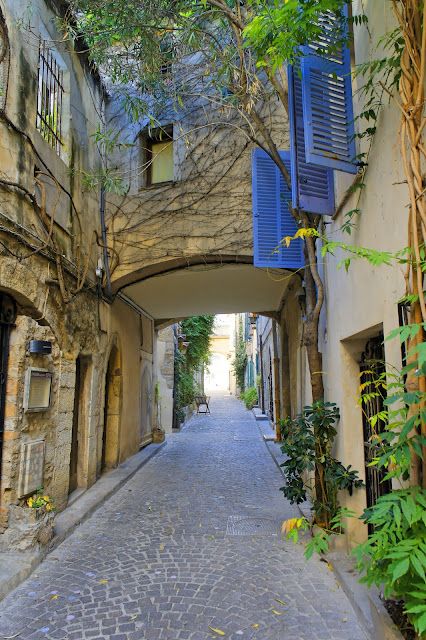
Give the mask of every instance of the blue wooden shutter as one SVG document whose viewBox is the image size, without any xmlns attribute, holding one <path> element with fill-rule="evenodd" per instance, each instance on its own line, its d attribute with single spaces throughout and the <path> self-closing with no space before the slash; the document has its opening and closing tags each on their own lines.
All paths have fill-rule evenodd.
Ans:
<svg viewBox="0 0 426 640">
<path fill-rule="evenodd" d="M 319 165 L 307 163 L 305 155 L 305 141 L 302 96 L 302 83 L 299 69 L 288 66 L 288 94 L 290 129 L 290 142 L 292 177 L 292 199 L 293 207 L 308 212 L 323 215 L 333 215 L 335 210 L 334 205 L 334 187 L 333 170 Z"/>
<path fill-rule="evenodd" d="M 304 265 L 303 252 L 303 241 L 299 239 L 291 242 L 289 247 L 282 246 L 282 239 L 286 236 L 293 236 L 297 230 L 297 225 L 289 209 L 292 195 L 277 166 L 265 151 L 257 148 L 253 151 L 252 166 L 253 227 L 254 251 L 254 265 L 258 267 L 266 267 L 292 269 L 299 269 Z M 280 155 L 291 174 L 290 153 L 282 151 Z"/>
<path fill-rule="evenodd" d="M 303 56 L 301 60 L 303 100 L 303 110 L 305 125 L 305 149 L 307 162 L 316 164 L 351 173 L 357 173 L 354 133 L 350 55 L 349 49 L 338 44 L 339 38 L 341 40 L 344 27 L 332 13 L 326 11 L 321 21 L 322 32 L 317 41 L 303 47 Z M 332 47 L 335 42 L 335 49 L 326 52 L 327 47 Z M 344 15 L 348 15 L 346 6 Z"/>
</svg>

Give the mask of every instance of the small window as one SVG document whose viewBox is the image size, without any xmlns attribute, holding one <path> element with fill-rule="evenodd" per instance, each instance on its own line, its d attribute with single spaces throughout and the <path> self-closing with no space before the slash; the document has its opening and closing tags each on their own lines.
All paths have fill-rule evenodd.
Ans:
<svg viewBox="0 0 426 640">
<path fill-rule="evenodd" d="M 52 51 L 45 40 L 40 40 L 39 49 L 38 85 L 36 127 L 43 137 L 56 152 L 60 156 L 64 144 L 62 130 L 62 110 L 64 90 L 63 71 L 59 65 Z"/>
<path fill-rule="evenodd" d="M 146 151 L 147 175 L 146 186 L 148 186 L 173 181 L 174 177 L 173 139 L 173 132 L 171 128 L 156 130 L 146 141 Z"/>
</svg>

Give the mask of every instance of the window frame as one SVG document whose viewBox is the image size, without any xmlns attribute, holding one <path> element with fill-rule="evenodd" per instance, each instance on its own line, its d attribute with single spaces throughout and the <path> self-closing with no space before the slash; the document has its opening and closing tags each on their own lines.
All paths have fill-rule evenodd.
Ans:
<svg viewBox="0 0 426 640">
<path fill-rule="evenodd" d="M 152 182 L 152 163 L 153 155 L 152 151 L 153 145 L 170 140 L 172 147 L 172 154 L 174 151 L 173 147 L 174 143 L 173 134 L 173 125 L 170 124 L 166 126 L 157 128 L 144 137 L 145 147 L 145 162 L 147 166 L 145 174 L 146 177 L 145 182 L 145 186 L 148 188 L 156 187 L 162 185 L 170 184 L 175 182 L 174 175 L 174 155 L 172 155 L 173 169 L 173 179 L 159 182 Z"/>
<path fill-rule="evenodd" d="M 35 125 L 37 130 L 43 139 L 60 158 L 64 160 L 66 131 L 64 116 L 66 97 L 66 74 L 67 70 L 58 52 L 48 44 L 48 40 L 42 34 L 39 39 L 39 46 L 37 76 L 37 97 Z M 50 94 L 57 93 L 56 104 L 52 114 L 50 104 L 51 96 L 47 94 L 48 90 Z M 56 116 L 57 124 L 50 125 L 47 118 Z"/>
</svg>

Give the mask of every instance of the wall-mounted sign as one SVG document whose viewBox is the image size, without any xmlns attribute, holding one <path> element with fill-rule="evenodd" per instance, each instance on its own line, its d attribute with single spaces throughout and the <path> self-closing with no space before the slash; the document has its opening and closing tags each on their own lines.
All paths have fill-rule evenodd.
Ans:
<svg viewBox="0 0 426 640">
<path fill-rule="evenodd" d="M 21 450 L 20 467 L 18 489 L 18 498 L 34 492 L 43 485 L 44 460 L 45 448 L 45 444 L 43 440 L 28 442 L 22 444 Z"/>
<path fill-rule="evenodd" d="M 45 369 L 33 368 L 28 368 L 26 372 L 24 396 L 24 409 L 26 412 L 37 411 L 44 411 L 50 407 L 51 391 L 52 380 L 53 374 L 49 371 Z"/>
</svg>

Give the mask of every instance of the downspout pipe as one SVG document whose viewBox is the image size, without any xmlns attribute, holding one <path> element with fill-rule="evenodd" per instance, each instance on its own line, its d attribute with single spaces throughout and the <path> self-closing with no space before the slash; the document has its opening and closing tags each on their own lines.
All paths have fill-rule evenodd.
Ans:
<svg viewBox="0 0 426 640">
<path fill-rule="evenodd" d="M 109 260 L 107 245 L 107 234 L 105 218 L 106 202 L 106 194 L 104 185 L 101 183 L 99 204 L 100 218 L 103 253 L 103 260 L 105 272 L 105 281 L 104 294 L 109 301 L 112 301 L 113 296 L 112 295 L 111 278 Z M 101 100 L 101 121 L 103 130 L 105 130 L 105 95 L 104 91 Z M 104 144 L 101 143 L 101 157 L 102 163 L 106 168 L 106 163 L 107 163 Z"/>
<path fill-rule="evenodd" d="M 107 245 L 107 236 L 105 218 L 105 213 L 106 195 L 104 186 L 102 184 L 100 191 L 100 218 L 102 239 L 103 253 L 103 260 L 105 272 L 105 286 L 104 291 L 106 296 L 108 300 L 112 300 L 112 292 L 109 259 Z"/>
</svg>

